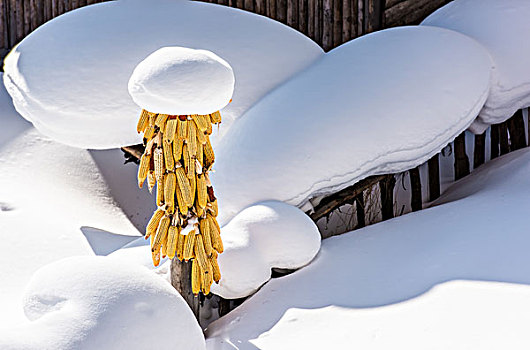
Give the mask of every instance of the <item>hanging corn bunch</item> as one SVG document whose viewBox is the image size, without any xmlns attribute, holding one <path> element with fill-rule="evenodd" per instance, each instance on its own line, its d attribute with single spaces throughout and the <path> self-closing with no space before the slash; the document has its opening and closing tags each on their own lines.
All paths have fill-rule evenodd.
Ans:
<svg viewBox="0 0 530 350">
<path fill-rule="evenodd" d="M 224 250 L 216 217 L 218 212 L 216 198 L 208 176 L 215 160 L 209 137 L 213 129 L 212 125 L 221 123 L 221 117 L 219 111 L 209 115 L 186 115 L 174 116 L 153 113 L 143 110 L 138 121 L 137 131 L 144 134 L 145 151 L 141 158 L 138 173 L 138 184 L 141 189 L 146 181 L 151 192 L 156 182 L 156 200 L 158 208 L 147 225 L 145 239 L 150 238 L 153 263 L 156 267 L 165 255 L 171 259 L 176 258 L 182 261 L 192 260 L 192 289 L 194 294 L 209 294 L 212 281 L 218 282 L 221 277 L 216 256 Z"/>
<path fill-rule="evenodd" d="M 213 282 L 219 282 L 221 275 L 217 259 L 223 248 L 219 225 L 217 221 L 218 205 L 209 177 L 215 158 L 210 139 L 214 125 L 221 123 L 220 109 L 224 108 L 231 100 L 235 82 L 233 71 L 227 62 L 209 51 L 167 46 L 152 53 L 137 66 L 129 81 L 129 94 L 142 109 L 137 126 L 137 132 L 142 133 L 145 151 L 141 157 L 138 173 L 138 184 L 141 189 L 146 181 L 150 192 L 156 187 L 156 200 L 157 208 L 147 226 L 145 238 L 150 239 L 153 263 L 157 267 L 163 257 L 192 262 L 191 285 L 193 294 L 209 294 Z"/>
</svg>

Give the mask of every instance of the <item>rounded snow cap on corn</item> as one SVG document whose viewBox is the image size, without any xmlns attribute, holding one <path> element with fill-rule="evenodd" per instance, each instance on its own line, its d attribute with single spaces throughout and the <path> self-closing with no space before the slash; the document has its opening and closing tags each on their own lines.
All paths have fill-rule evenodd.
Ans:
<svg viewBox="0 0 530 350">
<path fill-rule="evenodd" d="M 142 108 L 151 112 L 173 115 L 210 114 L 220 110 L 229 103 L 233 93 L 235 80 L 232 68 L 227 62 L 210 51 L 193 49 L 181 47 L 164 47 L 154 52 L 137 65 L 133 72 L 128 84 L 129 93 L 136 104 Z"/>
</svg>

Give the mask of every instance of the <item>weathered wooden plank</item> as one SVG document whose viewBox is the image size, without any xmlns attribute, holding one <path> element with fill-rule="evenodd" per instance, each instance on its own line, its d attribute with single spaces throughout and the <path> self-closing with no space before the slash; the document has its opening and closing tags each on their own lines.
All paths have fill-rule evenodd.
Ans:
<svg viewBox="0 0 530 350">
<path fill-rule="evenodd" d="M 356 214 L 357 222 L 357 228 L 361 228 L 366 226 L 365 208 L 364 193 L 365 192 L 361 192 L 360 194 L 355 197 Z"/>
<path fill-rule="evenodd" d="M 412 211 L 418 211 L 422 209 L 422 189 L 421 182 L 419 166 L 415 168 L 410 170 L 409 172 L 411 187 L 411 207 Z"/>
<path fill-rule="evenodd" d="M 316 6 L 316 1 L 314 0 L 308 0 L 308 4 L 307 9 L 308 13 L 307 16 L 307 35 L 316 42 L 315 22 Z"/>
<path fill-rule="evenodd" d="M 435 10 L 447 3 L 447 0 L 408 0 L 396 2 L 391 0 L 387 0 L 391 6 L 386 5 L 386 9 L 384 12 L 384 22 L 386 27 L 391 27 L 409 24 L 417 24 Z"/>
<path fill-rule="evenodd" d="M 31 1 L 29 0 L 21 0 L 23 3 L 24 23 L 24 36 L 28 35 L 32 30 L 31 25 Z"/>
<path fill-rule="evenodd" d="M 441 192 L 440 179 L 439 156 L 439 154 L 437 154 L 428 160 L 428 173 L 429 201 L 433 201 L 439 197 Z"/>
<path fill-rule="evenodd" d="M 200 307 L 199 298 L 193 295 L 191 288 L 191 282 L 190 278 L 191 274 L 191 262 L 182 262 L 177 259 L 172 259 L 170 267 L 170 277 L 172 286 L 177 290 L 186 302 L 190 307 L 193 313 L 197 319 L 199 319 Z"/>
<path fill-rule="evenodd" d="M 454 154 L 455 158 L 454 167 L 454 171 L 455 181 L 460 179 L 466 176 L 470 173 L 470 166 L 468 157 L 466 153 L 465 138 L 465 133 L 462 133 L 455 139 L 454 144 Z"/>
<path fill-rule="evenodd" d="M 269 17 L 273 19 L 277 19 L 277 0 L 267 0 L 269 12 L 268 17 Z"/>
<path fill-rule="evenodd" d="M 264 0 L 255 0 L 255 13 L 262 15 L 265 15 L 266 13 L 266 1 Z M 223 1 L 223 3 L 223 5 L 225 0 L 220 0 L 218 4 L 222 4 L 221 1 Z"/>
<path fill-rule="evenodd" d="M 287 0 L 287 23 L 290 27 L 295 28 L 297 28 L 298 24 L 298 0 Z"/>
<path fill-rule="evenodd" d="M 44 0 L 44 22 L 51 20 L 53 18 L 52 9 L 52 0 Z"/>
<path fill-rule="evenodd" d="M 58 15 L 60 15 L 64 13 L 65 11 L 64 1 L 62 0 L 56 0 L 56 3 Z"/>
<path fill-rule="evenodd" d="M 510 137 L 510 150 L 513 151 L 524 148 L 527 146 L 525 131 L 524 119 L 522 110 L 518 110 L 508 121 L 507 125 Z"/>
<path fill-rule="evenodd" d="M 351 7 L 352 1 L 350 0 L 342 0 L 342 41 L 345 42 L 349 41 L 352 37 L 351 31 L 352 29 L 352 11 Z"/>
<path fill-rule="evenodd" d="M 307 35 L 308 33 L 308 23 L 307 19 L 308 13 L 308 0 L 298 0 L 298 30 L 303 33 Z"/>
<path fill-rule="evenodd" d="M 491 125 L 490 130 L 490 149 L 491 159 L 493 159 L 499 156 L 500 154 L 499 143 L 500 145 L 500 129 L 498 124 L 494 124 L 496 125 Z"/>
<path fill-rule="evenodd" d="M 485 147 L 486 133 L 484 132 L 483 134 L 474 136 L 474 150 L 473 169 L 477 168 L 485 162 Z"/>
<path fill-rule="evenodd" d="M 332 4 L 332 0 L 323 0 L 323 11 L 322 34 L 322 45 L 325 51 L 329 51 L 333 46 L 333 37 L 332 39 L 333 31 L 333 21 Z"/>
<path fill-rule="evenodd" d="M 381 202 L 381 210 L 382 220 L 386 220 L 390 219 L 394 217 L 394 189 L 396 180 L 394 175 L 386 175 L 379 183 L 380 188 Z"/>
<path fill-rule="evenodd" d="M 283 23 L 287 23 L 287 0 L 278 0 L 276 1 L 277 13 L 277 20 Z"/>
<path fill-rule="evenodd" d="M 15 9 L 16 32 L 16 42 L 18 42 L 23 39 L 25 35 L 24 28 L 24 12 L 23 1 L 21 0 L 16 0 L 14 9 Z"/>
<path fill-rule="evenodd" d="M 315 0 L 315 6 L 316 4 L 315 12 L 315 16 L 314 20 L 315 26 L 315 41 L 321 46 L 323 46 L 322 28 L 323 18 L 323 0 Z"/>
<path fill-rule="evenodd" d="M 361 35 L 365 34 L 364 26 L 365 28 L 364 19 L 364 1 L 366 0 L 357 0 L 357 15 L 358 13 L 357 22 L 357 36 L 361 36 Z"/>
<path fill-rule="evenodd" d="M 8 37 L 7 15 L 7 8 L 6 4 L 7 0 L 0 0 L 0 54 L 3 54 L 3 51 L 9 48 Z"/>
<path fill-rule="evenodd" d="M 254 1 L 252 0 L 244 0 L 244 9 L 251 12 L 254 12 Z"/>
<path fill-rule="evenodd" d="M 500 155 L 504 155 L 510 152 L 507 122 L 502 122 L 504 123 L 499 124 L 499 137 L 500 151 Z"/>
<path fill-rule="evenodd" d="M 343 42 L 342 39 L 342 0 L 332 0 L 333 6 L 333 47 L 337 47 L 338 46 Z"/>
<path fill-rule="evenodd" d="M 365 29 L 366 33 L 373 32 L 383 28 L 383 23 L 385 19 L 385 0 L 366 0 L 365 5 L 365 14 L 366 18 L 365 25 Z"/>
</svg>

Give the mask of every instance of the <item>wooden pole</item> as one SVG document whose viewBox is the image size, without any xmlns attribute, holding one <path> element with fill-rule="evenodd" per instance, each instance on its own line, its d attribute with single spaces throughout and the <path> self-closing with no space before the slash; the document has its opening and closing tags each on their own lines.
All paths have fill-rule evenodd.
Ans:
<svg viewBox="0 0 530 350">
<path fill-rule="evenodd" d="M 265 0 L 256 0 L 255 3 L 255 13 L 262 15 L 265 15 L 266 13 L 266 5 Z M 224 5 L 224 3 L 226 0 L 220 0 L 219 3 L 219 4 L 223 4 L 220 2 L 222 1 Z"/>
<path fill-rule="evenodd" d="M 518 110 L 508 121 L 507 125 L 510 137 L 510 147 L 511 151 L 512 151 L 524 148 L 527 146 L 525 131 L 523 112 L 522 110 Z"/>
<path fill-rule="evenodd" d="M 276 1 L 277 9 L 277 20 L 283 23 L 287 23 L 287 0 L 278 0 Z"/>
<path fill-rule="evenodd" d="M 322 48 L 323 46 L 323 36 L 322 32 L 323 14 L 323 0 L 315 0 L 315 5 L 316 5 L 314 21 L 315 25 L 315 40 Z"/>
<path fill-rule="evenodd" d="M 342 42 L 342 1 L 344 0 L 332 0 L 333 8 L 333 48 L 339 46 Z"/>
<path fill-rule="evenodd" d="M 500 151 L 500 155 L 504 155 L 508 153 L 509 153 L 510 149 L 509 145 L 508 132 L 507 122 L 502 122 L 504 123 L 499 124 L 499 137 Z"/>
<path fill-rule="evenodd" d="M 484 132 L 483 134 L 474 136 L 474 150 L 473 169 L 477 168 L 485 162 L 485 147 L 486 133 Z"/>
<path fill-rule="evenodd" d="M 428 182 L 429 190 L 429 201 L 433 201 L 440 197 L 441 190 L 440 181 L 439 157 L 439 154 L 437 154 L 428 160 L 428 170 L 429 178 Z"/>
<path fill-rule="evenodd" d="M 469 160 L 466 153 L 465 138 L 465 132 L 457 137 L 454 142 L 454 154 L 455 158 L 454 169 L 455 181 L 460 179 L 464 177 L 470 173 L 470 167 Z"/>
<path fill-rule="evenodd" d="M 253 12 L 254 10 L 254 1 L 252 0 L 244 0 L 244 8 L 246 11 Z"/>
<path fill-rule="evenodd" d="M 298 30 L 306 35 L 308 34 L 308 0 L 298 0 Z"/>
<path fill-rule="evenodd" d="M 296 29 L 298 24 L 298 0 L 287 0 L 287 24 L 291 27 Z"/>
<path fill-rule="evenodd" d="M 333 37 L 332 39 L 333 31 L 333 25 L 332 4 L 332 0 L 323 0 L 323 12 L 322 43 L 324 51 L 329 51 L 333 46 Z"/>
<path fill-rule="evenodd" d="M 0 0 L 0 50 L 1 50 L 0 54 L 4 55 L 3 54 L 3 50 L 6 49 L 6 51 L 9 47 L 7 35 L 8 31 L 7 20 L 6 13 L 7 15 L 6 0 Z"/>
<path fill-rule="evenodd" d="M 342 0 L 342 42 L 346 42 L 350 40 L 351 40 L 352 36 L 351 32 L 352 28 L 352 0 Z"/>
<path fill-rule="evenodd" d="M 15 3 L 15 10 L 16 32 L 16 41 L 17 43 L 23 39 L 25 35 L 24 28 L 24 13 L 23 2 L 20 0 L 16 0 Z"/>
<path fill-rule="evenodd" d="M 366 226 L 365 209 L 364 193 L 362 190 L 361 193 L 356 196 L 355 199 L 356 210 L 357 224 L 357 228 L 361 228 Z"/>
<path fill-rule="evenodd" d="M 396 180 L 394 175 L 386 175 L 384 179 L 382 179 L 379 183 L 381 195 L 381 208 L 382 220 L 386 220 L 390 219 L 394 217 L 394 188 Z"/>
<path fill-rule="evenodd" d="M 410 170 L 409 173 L 411 185 L 411 205 L 412 211 L 418 211 L 422 209 L 422 194 L 421 181 L 419 167 Z"/>
<path fill-rule="evenodd" d="M 316 38 L 315 29 L 315 21 L 316 21 L 315 17 L 315 13 L 316 1 L 314 0 L 308 0 L 308 5 L 307 9 L 308 13 L 307 17 L 307 24 L 308 28 L 307 35 L 316 42 L 317 42 Z"/>
<path fill-rule="evenodd" d="M 499 156 L 500 154 L 499 150 L 500 136 L 500 129 L 498 124 L 494 124 L 496 125 L 491 125 L 490 130 L 490 149 L 491 159 L 493 159 Z"/>
<path fill-rule="evenodd" d="M 28 35 L 32 30 L 31 25 L 31 1 L 29 0 L 23 0 L 23 4 L 24 22 L 24 36 Z"/>
<path fill-rule="evenodd" d="M 170 272 L 171 283 L 183 298 L 189 306 L 197 319 L 199 321 L 200 311 L 200 303 L 199 298 L 193 295 L 191 287 L 191 262 L 182 262 L 177 259 L 171 259 Z"/>
</svg>

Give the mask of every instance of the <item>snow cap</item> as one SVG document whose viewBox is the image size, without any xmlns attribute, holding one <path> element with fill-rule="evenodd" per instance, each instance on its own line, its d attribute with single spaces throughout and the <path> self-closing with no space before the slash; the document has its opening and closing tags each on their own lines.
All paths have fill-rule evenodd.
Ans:
<svg viewBox="0 0 530 350">
<path fill-rule="evenodd" d="M 229 102 L 233 93 L 235 80 L 232 68 L 227 62 L 210 51 L 179 47 L 164 47 L 151 54 L 136 66 L 129 81 L 128 87 L 129 93 L 136 104 L 150 112 L 174 115 L 209 114 L 224 108 Z"/>
</svg>

